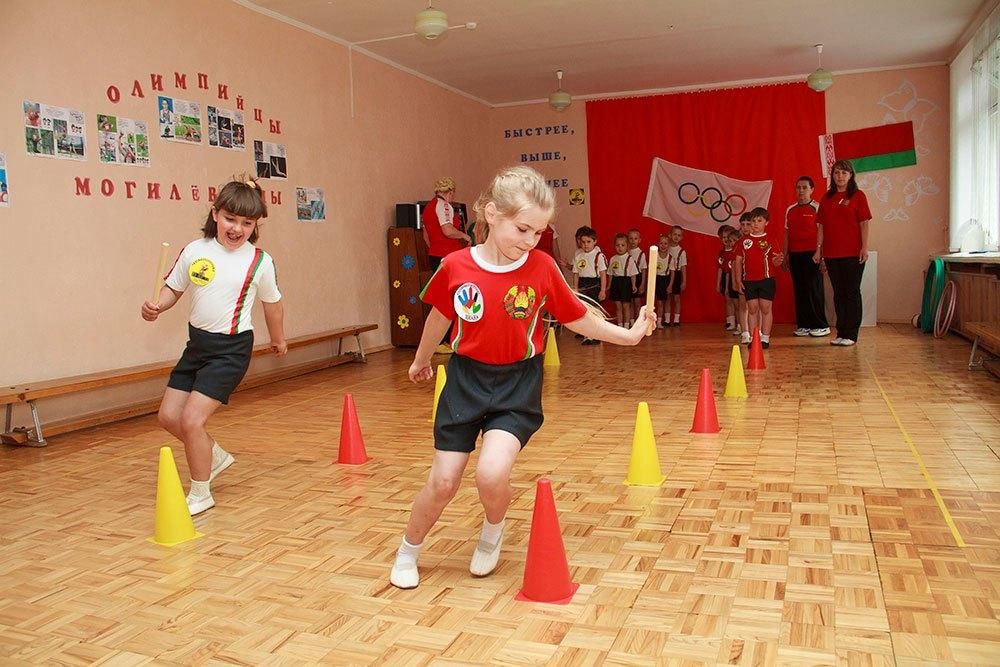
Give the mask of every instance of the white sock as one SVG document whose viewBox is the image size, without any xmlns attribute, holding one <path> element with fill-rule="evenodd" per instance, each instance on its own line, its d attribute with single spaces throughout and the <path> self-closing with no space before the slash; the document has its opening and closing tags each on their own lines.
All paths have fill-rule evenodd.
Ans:
<svg viewBox="0 0 1000 667">
<path fill-rule="evenodd" d="M 494 545 L 498 543 L 501 537 L 505 523 L 505 518 L 495 524 L 490 523 L 489 520 L 484 517 L 484 521 L 480 537 L 481 540 Z"/>
<path fill-rule="evenodd" d="M 679 312 L 674 314 L 674 323 L 680 323 L 680 316 Z"/>
<path fill-rule="evenodd" d="M 210 487 L 210 481 L 197 481 L 192 478 L 190 484 L 189 496 L 195 499 L 201 499 L 211 496 Z"/>
<path fill-rule="evenodd" d="M 411 563 L 416 565 L 423 543 L 416 545 L 412 545 L 408 543 L 404 535 L 402 539 L 401 545 L 397 551 L 396 560 L 397 563 Z"/>
<path fill-rule="evenodd" d="M 216 441 L 213 441 L 212 458 L 212 465 L 214 466 L 225 457 L 228 452 L 222 448 Z"/>
<path fill-rule="evenodd" d="M 769 343 L 769 334 L 761 334 L 761 342 L 765 342 Z"/>
</svg>

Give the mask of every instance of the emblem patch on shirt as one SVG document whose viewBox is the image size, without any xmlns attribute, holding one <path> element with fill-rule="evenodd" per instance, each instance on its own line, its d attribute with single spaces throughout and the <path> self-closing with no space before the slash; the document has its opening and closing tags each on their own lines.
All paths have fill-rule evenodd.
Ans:
<svg viewBox="0 0 1000 667">
<path fill-rule="evenodd" d="M 753 240 L 749 238 L 745 238 L 743 242 L 743 246 L 745 250 L 748 250 L 752 248 L 753 244 Z"/>
<path fill-rule="evenodd" d="M 533 314 L 536 298 L 535 290 L 529 286 L 519 286 L 515 285 L 510 288 L 506 294 L 503 301 L 505 310 L 510 317 L 514 319 L 525 319 L 529 317 Z"/>
<path fill-rule="evenodd" d="M 616 271 L 620 268 L 619 262 L 617 260 L 613 260 L 610 268 L 611 270 Z"/>
<path fill-rule="evenodd" d="M 453 303 L 457 315 L 463 320 L 469 322 L 475 322 L 481 320 L 484 314 L 484 302 L 482 294 L 479 288 L 474 283 L 468 282 L 462 285 L 456 290 Z"/>
<path fill-rule="evenodd" d="M 578 260 L 577 261 L 576 265 L 578 269 L 585 269 L 587 265 L 587 263 L 585 259 L 582 258 Z"/>
<path fill-rule="evenodd" d="M 213 262 L 206 258 L 200 258 L 191 263 L 189 270 L 189 277 L 192 283 L 196 285 L 203 286 L 211 282 L 214 278 L 216 270 Z"/>
</svg>

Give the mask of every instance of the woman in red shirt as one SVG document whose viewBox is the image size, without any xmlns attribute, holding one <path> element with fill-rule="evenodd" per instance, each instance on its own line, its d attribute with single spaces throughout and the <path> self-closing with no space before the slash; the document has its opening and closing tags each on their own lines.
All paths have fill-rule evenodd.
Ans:
<svg viewBox="0 0 1000 667">
<path fill-rule="evenodd" d="M 816 221 L 818 226 L 817 247 L 813 260 L 818 263 L 823 260 L 833 288 L 836 317 L 837 337 L 831 341 L 831 345 L 854 346 L 857 340 L 862 317 L 862 301 L 860 287 L 865 263 L 868 257 L 868 225 L 872 217 L 866 195 L 856 187 L 854 166 L 848 161 L 840 160 L 833 164 L 830 187 L 820 203 Z"/>
</svg>

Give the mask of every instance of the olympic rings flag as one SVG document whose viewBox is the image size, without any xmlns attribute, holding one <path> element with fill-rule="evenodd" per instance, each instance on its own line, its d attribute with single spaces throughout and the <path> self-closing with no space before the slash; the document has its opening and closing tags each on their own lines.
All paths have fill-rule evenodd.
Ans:
<svg viewBox="0 0 1000 667">
<path fill-rule="evenodd" d="M 679 224 L 687 230 L 713 236 L 717 235 L 719 227 L 725 224 L 738 227 L 740 214 L 756 207 L 767 207 L 772 187 L 772 181 L 743 181 L 727 177 L 718 173 L 691 168 L 654 157 L 643 215 L 670 225 Z"/>
</svg>

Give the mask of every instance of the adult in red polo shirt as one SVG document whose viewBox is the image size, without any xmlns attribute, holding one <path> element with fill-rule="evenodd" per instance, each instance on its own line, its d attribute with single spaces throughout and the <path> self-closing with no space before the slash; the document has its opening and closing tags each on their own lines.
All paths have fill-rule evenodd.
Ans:
<svg viewBox="0 0 1000 667">
<path fill-rule="evenodd" d="M 460 221 L 456 217 L 451 203 L 454 197 L 455 185 L 452 178 L 446 177 L 437 180 L 435 184 L 435 197 L 424 207 L 421 218 L 427 244 L 431 270 L 436 270 L 443 257 L 471 243 L 470 237 L 465 233 Z"/>
<path fill-rule="evenodd" d="M 868 255 L 868 225 L 872 217 L 866 195 L 857 187 L 853 165 L 844 159 L 833 164 L 830 187 L 820 203 L 817 219 L 818 228 L 817 249 L 814 255 L 815 262 L 823 261 L 832 284 L 837 321 L 837 336 L 830 344 L 841 346 L 852 346 L 857 342 L 862 316 L 861 280 Z"/>
<path fill-rule="evenodd" d="M 797 201 L 786 209 L 785 220 L 785 252 L 793 283 L 797 327 L 793 333 L 797 336 L 810 336 L 819 337 L 829 335 L 830 331 L 825 312 L 823 277 L 819 267 L 813 260 L 817 247 L 817 229 L 816 218 L 819 205 L 812 197 L 814 182 L 810 176 L 801 176 L 795 183 Z"/>
<path fill-rule="evenodd" d="M 453 252 L 461 249 L 472 242 L 470 238 L 465 232 L 460 219 L 458 219 L 451 204 L 454 198 L 455 186 L 454 180 L 449 177 L 442 177 L 435 182 L 435 197 L 424 207 L 421 218 L 425 241 L 428 247 L 428 257 L 431 270 L 436 271 L 444 257 Z M 452 349 L 448 342 L 450 336 L 446 333 L 436 351 L 440 354 L 450 354 Z"/>
</svg>

